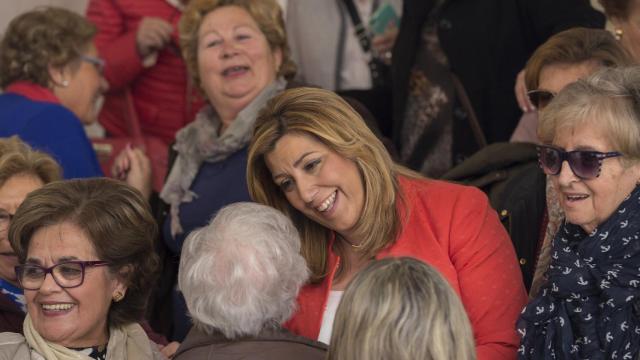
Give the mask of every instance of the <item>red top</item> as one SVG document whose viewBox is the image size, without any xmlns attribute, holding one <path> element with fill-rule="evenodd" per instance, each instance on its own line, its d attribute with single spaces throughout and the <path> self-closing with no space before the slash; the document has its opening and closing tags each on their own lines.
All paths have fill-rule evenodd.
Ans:
<svg viewBox="0 0 640 360">
<path fill-rule="evenodd" d="M 515 359 L 519 339 L 515 330 L 515 323 L 527 299 L 522 277 L 510 239 L 484 194 L 479 189 L 433 180 L 417 180 L 400 178 L 400 184 L 409 212 L 409 219 L 397 240 L 375 258 L 410 256 L 421 260 L 437 268 L 461 298 L 470 320 L 474 334 L 478 359 L 483 360 Z M 339 259 L 331 250 L 331 240 L 329 246 L 329 274 L 321 284 L 304 286 L 298 297 L 298 311 L 286 325 L 294 333 L 317 339 L 328 296 Z"/>
<path fill-rule="evenodd" d="M 25 81 L 17 81 L 12 83 L 5 88 L 5 93 L 11 93 L 23 96 L 33 101 L 39 101 L 60 104 L 59 100 L 50 89 L 41 86 L 31 82 Z"/>
<path fill-rule="evenodd" d="M 188 75 L 179 51 L 177 25 L 181 15 L 181 11 L 164 0 L 90 0 L 87 11 L 87 17 L 99 28 L 95 43 L 101 57 L 106 60 L 105 76 L 110 86 L 99 120 L 109 134 L 116 136 L 128 136 L 126 123 L 123 119 L 126 110 L 121 91 L 129 86 L 143 134 L 160 137 L 168 144 L 174 141 L 175 132 L 193 120 L 195 115 L 202 105 L 202 100 L 188 84 Z M 157 17 L 172 23 L 175 29 L 172 42 L 159 52 L 156 64 L 148 68 L 143 68 L 142 61 L 137 51 L 136 38 L 137 29 L 143 17 Z"/>
</svg>

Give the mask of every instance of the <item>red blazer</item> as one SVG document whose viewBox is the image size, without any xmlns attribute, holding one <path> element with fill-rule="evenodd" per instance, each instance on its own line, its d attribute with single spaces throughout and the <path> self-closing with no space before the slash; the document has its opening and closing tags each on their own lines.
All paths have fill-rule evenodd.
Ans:
<svg viewBox="0 0 640 360">
<path fill-rule="evenodd" d="M 188 75 L 179 51 L 177 25 L 181 15 L 181 11 L 164 0 L 90 0 L 87 11 L 87 16 L 99 29 L 95 41 L 100 56 L 106 60 L 105 76 L 110 86 L 99 120 L 109 134 L 122 137 L 128 133 L 123 117 L 125 106 L 120 95 L 123 89 L 130 87 L 143 134 L 160 137 L 168 144 L 172 142 L 177 131 L 193 120 L 196 113 L 202 105 L 202 100 L 189 85 Z M 140 21 L 148 16 L 161 18 L 173 24 L 176 30 L 173 35 L 172 43 L 159 52 L 156 64 L 148 68 L 144 68 L 136 46 L 136 34 Z"/>
<path fill-rule="evenodd" d="M 396 241 L 378 254 L 375 258 L 410 256 L 422 260 L 438 269 L 461 298 L 470 320 L 474 334 L 478 359 L 483 360 L 515 359 L 519 339 L 515 330 L 515 322 L 527 299 L 521 274 L 510 239 L 484 194 L 479 189 L 433 180 L 417 180 L 400 178 L 400 184 L 409 212 L 408 221 Z M 325 306 L 339 258 L 331 251 L 333 241 L 329 242 L 329 274 L 321 284 L 304 286 L 298 297 L 298 311 L 286 325 L 294 333 L 314 339 L 318 337 Z"/>
</svg>

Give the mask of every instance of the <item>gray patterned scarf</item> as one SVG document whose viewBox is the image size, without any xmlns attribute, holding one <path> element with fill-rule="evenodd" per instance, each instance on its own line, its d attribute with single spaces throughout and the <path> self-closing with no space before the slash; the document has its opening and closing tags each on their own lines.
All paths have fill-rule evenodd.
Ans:
<svg viewBox="0 0 640 360">
<path fill-rule="evenodd" d="M 172 237 L 183 232 L 179 217 L 179 207 L 181 203 L 190 202 L 198 196 L 190 188 L 203 162 L 220 162 L 249 144 L 257 114 L 269 100 L 284 90 L 286 86 L 286 82 L 282 77 L 267 86 L 247 107 L 242 110 L 222 134 L 218 133 L 221 122 L 214 108 L 209 105 L 205 106 L 196 116 L 195 120 L 177 133 L 174 148 L 178 154 L 159 197 L 170 206 L 171 226 Z"/>
</svg>

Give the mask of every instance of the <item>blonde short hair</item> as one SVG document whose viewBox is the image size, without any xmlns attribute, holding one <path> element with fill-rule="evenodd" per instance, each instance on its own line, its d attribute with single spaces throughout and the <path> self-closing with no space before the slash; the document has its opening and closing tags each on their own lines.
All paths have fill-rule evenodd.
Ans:
<svg viewBox="0 0 640 360">
<path fill-rule="evenodd" d="M 32 149 L 29 145 L 21 141 L 17 136 L 8 138 L 0 139 L 0 187 L 13 176 L 23 174 L 28 175 L 32 175 L 38 178 L 45 184 L 61 179 L 61 169 L 57 162 L 49 155 L 43 152 Z"/>
<path fill-rule="evenodd" d="M 280 49 L 282 53 L 282 63 L 278 71 L 277 75 L 289 80 L 293 78 L 296 72 L 296 65 L 291 59 L 281 7 L 274 0 L 191 0 L 182 15 L 179 25 L 180 41 L 180 46 L 189 74 L 196 85 L 202 90 L 200 75 L 198 69 L 198 33 L 203 20 L 212 11 L 225 6 L 237 6 L 246 10 L 255 21 L 266 38 L 272 51 Z"/>
<path fill-rule="evenodd" d="M 541 112 L 538 135 L 542 142 L 548 144 L 552 143 L 559 131 L 585 125 L 597 125 L 608 134 L 608 139 L 616 151 L 623 153 L 625 160 L 640 160 L 640 67 L 627 67 L 625 68 L 605 68 L 588 77 L 569 85 L 559 93 L 557 97 Z"/>
<path fill-rule="evenodd" d="M 330 360 L 383 359 L 406 360 L 420 359 L 427 360 L 468 360 L 476 358 L 472 329 L 464 308 L 458 296 L 440 274 L 430 266 L 416 259 L 406 257 L 402 258 L 388 258 L 372 262 L 356 276 L 346 289 L 336 313 L 328 356 Z"/>
<path fill-rule="evenodd" d="M 368 128 L 358 113 L 335 93 L 323 89 L 302 87 L 288 90 L 272 99 L 263 109 L 257 119 L 248 154 L 247 179 L 250 194 L 255 201 L 274 207 L 288 215 L 301 233 L 302 253 L 310 268 L 313 282 L 321 281 L 326 275 L 327 257 L 327 242 L 331 235 L 330 230 L 308 218 L 290 205 L 282 191 L 274 182 L 265 162 L 265 156 L 273 150 L 277 141 L 288 133 L 303 134 L 319 141 L 343 157 L 355 163 L 363 180 L 365 197 L 362 214 L 355 226 L 355 232 L 363 241 L 359 250 L 363 257 L 371 257 L 396 239 L 401 227 L 401 222 L 396 203 L 399 192 L 397 174 L 417 176 L 407 170 L 395 165 L 383 144 Z M 349 266 L 343 260 L 342 265 Z"/>
</svg>

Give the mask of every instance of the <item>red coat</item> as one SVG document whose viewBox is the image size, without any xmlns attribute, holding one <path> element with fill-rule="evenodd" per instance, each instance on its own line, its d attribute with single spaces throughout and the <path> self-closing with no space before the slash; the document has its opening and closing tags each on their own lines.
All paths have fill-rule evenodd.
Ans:
<svg viewBox="0 0 640 360">
<path fill-rule="evenodd" d="M 174 31 L 172 43 L 159 52 L 156 64 L 149 68 L 144 68 L 136 46 L 136 32 L 142 18 L 148 16 L 159 17 L 173 24 L 176 29 L 182 12 L 165 0 L 90 0 L 87 11 L 87 17 L 99 28 L 95 41 L 100 56 L 106 60 L 105 76 L 110 86 L 99 120 L 109 134 L 119 136 L 128 134 L 123 115 L 125 107 L 120 95 L 121 91 L 129 87 L 131 91 L 143 134 L 158 136 L 167 143 L 173 142 L 176 131 L 193 120 L 196 113 L 202 105 L 202 101 L 195 91 L 188 86 L 188 75 L 178 47 L 178 31 Z"/>
<path fill-rule="evenodd" d="M 408 221 L 396 242 L 378 254 L 375 258 L 410 256 L 422 260 L 438 269 L 461 298 L 472 325 L 479 360 L 515 359 L 519 339 L 515 330 L 515 322 L 527 299 L 522 277 L 510 239 L 488 202 L 486 197 L 479 189 L 433 180 L 412 180 L 400 178 L 401 188 L 410 212 Z M 318 337 L 323 313 L 339 259 L 332 251 L 329 243 L 329 274 L 321 284 L 304 286 L 298 297 L 299 310 L 286 325 L 294 333 L 314 339 Z"/>
</svg>

